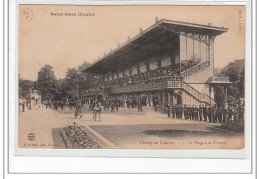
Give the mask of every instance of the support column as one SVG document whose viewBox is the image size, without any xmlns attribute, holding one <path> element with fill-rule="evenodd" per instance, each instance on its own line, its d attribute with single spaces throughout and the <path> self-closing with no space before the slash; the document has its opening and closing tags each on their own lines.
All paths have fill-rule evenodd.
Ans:
<svg viewBox="0 0 260 179">
<path fill-rule="evenodd" d="M 186 45 L 185 43 L 186 47 L 185 46 L 186 49 L 186 61 L 188 57 L 187 56 L 187 33 L 186 35 Z"/>
<path fill-rule="evenodd" d="M 215 96 L 214 91 L 214 87 L 210 85 L 209 90 L 209 95 L 212 99 L 216 99 L 213 97 Z M 212 105 L 212 102 L 211 103 Z"/>
<path fill-rule="evenodd" d="M 172 96 L 173 96 L 171 92 L 169 90 L 168 93 L 168 105 L 172 105 L 173 103 L 173 101 Z"/>
<path fill-rule="evenodd" d="M 163 90 L 162 93 L 162 107 L 164 110 L 165 102 L 165 90 Z"/>
<path fill-rule="evenodd" d="M 210 77 L 213 77 L 214 75 L 214 40 L 215 36 L 211 37 L 208 37 L 208 58 L 210 62 Z"/>
<path fill-rule="evenodd" d="M 180 51 L 180 36 L 182 35 L 179 35 L 178 40 L 178 46 L 177 44 L 178 48 L 175 48 L 175 64 L 173 65 L 179 64 L 179 71 L 176 73 L 180 73 L 181 71 L 181 66 Z"/>
<path fill-rule="evenodd" d="M 187 105 L 187 96 L 186 92 L 182 92 L 184 93 L 184 97 L 183 104 Z"/>
<path fill-rule="evenodd" d="M 227 86 L 225 84 L 224 88 L 225 94 L 225 107 L 227 108 L 228 107 L 227 98 Z"/>
<path fill-rule="evenodd" d="M 187 102 L 185 100 L 186 96 L 185 92 L 182 91 L 182 105 L 183 105 Z"/>
<path fill-rule="evenodd" d="M 176 100 L 175 95 L 176 95 L 173 89 L 172 102 L 172 104 L 175 105 L 176 104 Z"/>
<path fill-rule="evenodd" d="M 158 105 L 160 109 L 162 105 L 162 98 L 161 94 L 162 96 L 162 91 L 158 91 Z"/>
<path fill-rule="evenodd" d="M 212 92 L 211 86 L 210 85 L 209 90 L 209 95 L 211 98 Z"/>
</svg>

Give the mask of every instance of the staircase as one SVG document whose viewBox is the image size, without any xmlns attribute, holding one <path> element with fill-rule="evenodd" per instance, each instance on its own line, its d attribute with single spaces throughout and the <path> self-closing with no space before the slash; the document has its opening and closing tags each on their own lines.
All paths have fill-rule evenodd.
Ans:
<svg viewBox="0 0 260 179">
<path fill-rule="evenodd" d="M 182 74 L 183 79 L 185 79 L 202 71 L 209 68 L 210 66 L 210 62 L 209 60 L 204 62 L 203 62 L 190 68 L 186 70 L 181 72 L 181 76 Z"/>
<path fill-rule="evenodd" d="M 214 99 L 207 95 L 208 94 L 202 93 L 201 93 L 194 88 L 190 85 L 183 81 L 182 82 L 182 88 L 187 94 L 192 96 L 193 97 L 197 100 L 198 100 L 199 103 L 203 103 L 208 105 L 213 104 L 214 104 Z"/>
</svg>

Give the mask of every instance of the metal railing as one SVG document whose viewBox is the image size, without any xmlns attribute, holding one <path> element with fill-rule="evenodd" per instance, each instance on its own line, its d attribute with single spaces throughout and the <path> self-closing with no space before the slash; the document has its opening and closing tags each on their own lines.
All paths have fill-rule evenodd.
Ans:
<svg viewBox="0 0 260 179">
<path fill-rule="evenodd" d="M 212 98 L 208 95 L 204 93 L 201 93 L 197 90 L 188 84 L 183 81 L 183 89 L 185 90 L 193 96 L 198 100 L 201 102 L 205 102 L 209 104 L 214 104 L 214 102 L 215 102 L 213 98 Z"/>
<path fill-rule="evenodd" d="M 214 99 L 211 98 L 211 97 L 204 93 L 201 93 L 190 85 L 183 81 L 179 80 L 167 80 L 163 81 L 157 82 L 152 82 L 144 84 L 128 85 L 129 86 L 120 87 L 116 87 L 112 88 L 110 92 L 113 94 L 123 93 L 134 92 L 138 92 L 151 90 L 170 89 L 181 89 L 185 90 L 188 94 L 192 95 L 197 100 L 201 102 L 205 102 L 209 104 L 213 104 L 214 103 Z M 87 94 L 90 95 L 102 94 L 102 91 L 88 91 Z"/>
<path fill-rule="evenodd" d="M 204 70 L 210 66 L 210 62 L 209 60 L 204 62 L 203 62 L 182 72 L 181 73 L 182 77 L 185 78 L 186 78 L 192 75 L 197 74 L 197 73 L 202 71 L 203 70 Z"/>
<path fill-rule="evenodd" d="M 179 80 L 168 80 L 167 83 L 167 88 L 182 88 L 183 86 L 183 81 Z"/>
<path fill-rule="evenodd" d="M 191 86 L 183 81 L 183 89 L 185 90 L 196 98 L 201 101 L 201 93 Z"/>
<path fill-rule="evenodd" d="M 219 82 L 229 82 L 229 77 L 224 77 L 214 76 L 209 78 L 209 82 L 214 82 L 212 81 Z"/>
<path fill-rule="evenodd" d="M 111 91 L 111 93 L 121 93 L 130 92 L 139 91 L 154 90 L 158 89 L 175 88 L 182 88 L 182 81 L 178 80 L 166 80 L 168 81 L 152 82 L 143 84 L 129 85 L 128 86 L 112 88 Z"/>
</svg>

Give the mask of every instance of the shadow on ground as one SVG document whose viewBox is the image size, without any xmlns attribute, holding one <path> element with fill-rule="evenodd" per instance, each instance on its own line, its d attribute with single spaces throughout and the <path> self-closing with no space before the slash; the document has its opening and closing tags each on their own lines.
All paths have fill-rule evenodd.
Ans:
<svg viewBox="0 0 260 179">
<path fill-rule="evenodd" d="M 152 137 L 156 137 L 164 139 L 176 139 L 174 140 L 182 139 L 180 140 L 199 138 L 199 139 L 208 138 L 230 138 L 244 135 L 242 134 L 230 131 L 220 130 L 222 129 L 217 129 L 213 126 L 210 126 L 194 124 L 145 124 L 143 125 L 111 125 L 107 126 L 103 125 L 98 125 L 89 126 L 93 129 L 109 140 L 115 144 L 123 144 L 129 141 L 137 141 L 143 139 L 148 139 Z"/>
<path fill-rule="evenodd" d="M 229 137 L 236 136 L 236 134 L 228 131 L 224 131 L 216 130 L 215 127 L 208 127 L 204 129 L 206 130 L 201 131 L 185 130 L 171 129 L 173 130 L 146 130 L 141 133 L 144 133 L 146 135 L 157 136 L 155 137 L 172 138 L 177 138 L 196 137 L 200 138 L 207 137 Z"/>
</svg>

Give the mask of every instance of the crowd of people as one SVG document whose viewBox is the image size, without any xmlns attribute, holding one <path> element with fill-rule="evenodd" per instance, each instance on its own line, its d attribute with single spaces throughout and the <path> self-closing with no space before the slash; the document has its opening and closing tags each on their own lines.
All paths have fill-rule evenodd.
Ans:
<svg viewBox="0 0 260 179">
<path fill-rule="evenodd" d="M 19 106 L 19 112 L 25 112 L 27 104 L 26 100 L 22 98 L 20 98 L 18 102 Z"/>
<path fill-rule="evenodd" d="M 224 107 L 218 107 L 214 105 L 207 107 L 203 106 L 185 105 L 184 106 L 180 105 L 172 105 L 170 106 L 166 105 L 164 111 L 168 116 L 169 117 L 188 120 L 192 120 L 199 121 L 217 123 L 228 123 L 233 121 L 235 122 L 244 123 L 244 110 L 242 106 L 241 105 L 237 106 L 230 106 L 226 108 Z"/>
<path fill-rule="evenodd" d="M 140 112 L 142 110 L 141 107 L 144 106 L 150 106 L 154 107 L 158 105 L 158 98 L 156 93 L 141 93 L 139 94 L 129 94 L 113 96 L 108 97 L 105 99 L 102 98 L 97 100 L 96 101 L 94 97 L 90 98 L 86 98 L 86 104 L 89 104 L 89 110 L 92 110 L 94 106 L 98 104 L 99 102 L 103 107 L 104 105 L 104 110 L 107 111 L 111 110 L 111 112 L 115 112 L 118 111 L 119 107 L 131 109 L 130 108 L 139 108 Z"/>
<path fill-rule="evenodd" d="M 167 79 L 170 80 L 182 80 L 182 76 L 180 74 L 178 65 L 170 65 L 172 66 L 162 67 L 158 69 L 150 70 L 138 74 L 134 74 L 130 76 L 126 76 L 126 74 L 123 78 L 119 78 L 103 82 L 102 81 L 102 85 L 104 85 L 107 87 L 123 87 L 129 85 L 141 84 L 145 84 L 151 82 L 157 82 L 162 81 Z"/>
<path fill-rule="evenodd" d="M 103 87 L 109 88 L 116 87 L 124 87 L 129 85 L 144 84 L 151 82 L 160 82 L 166 80 L 182 80 L 183 78 L 180 72 L 180 71 L 184 71 L 194 66 L 195 66 L 202 62 L 198 59 L 192 59 L 194 58 L 187 60 L 183 60 L 181 63 L 181 68 L 179 63 L 170 65 L 168 66 L 162 67 L 152 70 L 148 70 L 144 72 L 130 75 L 123 75 L 123 77 L 119 77 L 117 74 L 117 77 L 109 80 L 103 80 L 99 81 L 96 88 Z"/>
<path fill-rule="evenodd" d="M 93 120 L 96 121 L 98 116 L 100 121 L 102 110 L 112 112 L 118 112 L 120 107 L 121 108 L 135 109 L 139 112 L 143 112 L 142 111 L 143 106 L 154 107 L 154 110 L 157 111 L 159 107 L 158 102 L 158 98 L 157 93 L 141 93 L 137 94 L 128 94 L 122 95 L 112 96 L 105 98 L 99 98 L 91 97 L 83 98 L 80 100 L 53 101 L 53 102 L 48 101 L 44 101 L 44 105 L 48 108 L 48 107 L 53 108 L 56 110 L 61 107 L 62 111 L 66 105 L 69 109 L 75 108 L 75 118 L 82 117 L 82 109 L 84 104 L 88 105 L 88 110 L 93 112 Z M 244 123 L 244 109 L 242 105 L 225 107 L 218 107 L 215 105 L 209 106 L 183 105 L 179 105 L 167 105 L 164 107 L 164 111 L 168 116 L 168 118 L 172 118 L 190 120 L 207 122 L 218 123 L 224 123 L 235 122 Z"/>
<path fill-rule="evenodd" d="M 19 98 L 18 102 L 19 108 L 19 112 L 24 112 L 30 110 L 36 110 L 42 108 L 42 104 L 38 102 L 37 98 L 36 100 L 30 100 L 22 97 L 20 98 Z"/>
<path fill-rule="evenodd" d="M 76 107 L 77 101 L 78 100 L 64 100 L 66 101 L 56 100 L 52 101 L 48 100 L 44 100 L 43 103 L 43 104 L 47 110 L 48 107 L 51 108 L 53 107 L 55 110 L 58 110 L 59 107 L 63 110 L 65 106 L 70 107 L 68 108 L 72 109 L 72 107 Z"/>
<path fill-rule="evenodd" d="M 49 100 L 45 100 L 43 101 L 42 102 L 42 103 L 45 107 L 46 109 L 51 108 L 56 109 L 54 110 L 58 110 L 58 108 L 61 108 L 63 111 L 65 107 L 66 107 L 70 109 L 72 109 L 73 106 L 76 109 L 74 114 L 75 118 L 81 117 L 80 118 L 84 115 L 82 113 L 82 109 L 84 102 L 85 101 L 79 100 L 55 100 L 53 101 Z"/>
<path fill-rule="evenodd" d="M 96 120 L 98 114 L 99 118 L 99 122 L 102 111 L 102 108 L 104 111 L 117 112 L 118 112 L 119 108 L 128 108 L 128 109 L 132 108 L 136 108 L 138 112 L 142 112 L 142 106 L 154 106 L 157 110 L 158 102 L 157 94 L 151 94 L 141 93 L 143 94 L 126 95 L 116 96 L 112 96 L 105 99 L 101 98 L 97 99 L 93 97 L 89 98 L 85 98 L 86 105 L 87 103 L 89 107 L 88 109 L 93 112 L 93 120 L 97 121 Z"/>
<path fill-rule="evenodd" d="M 115 87 L 119 88 L 131 85 L 144 84 L 146 84 L 152 82 L 160 82 L 166 80 L 182 80 L 183 76 L 181 75 L 181 71 L 184 71 L 188 69 L 201 63 L 201 60 L 194 58 L 190 59 L 181 61 L 181 68 L 179 63 L 169 65 L 169 66 L 160 67 L 153 70 L 147 70 L 144 72 L 140 72 L 140 71 L 136 74 L 126 75 L 125 73 L 121 78 L 117 73 L 116 77 L 109 80 L 99 80 L 93 89 L 89 89 L 92 91 L 97 91 L 97 89 L 108 88 L 115 88 Z"/>
<path fill-rule="evenodd" d="M 181 71 L 184 71 L 190 68 L 192 68 L 192 67 L 197 65 L 201 63 L 201 60 L 197 58 L 193 57 L 191 59 L 183 60 L 181 62 Z"/>
</svg>

